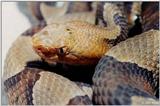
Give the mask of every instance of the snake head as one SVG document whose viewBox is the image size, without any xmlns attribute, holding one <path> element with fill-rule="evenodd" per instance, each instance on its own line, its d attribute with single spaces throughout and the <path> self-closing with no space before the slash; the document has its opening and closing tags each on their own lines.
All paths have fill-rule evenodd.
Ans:
<svg viewBox="0 0 160 106">
<path fill-rule="evenodd" d="M 110 48 L 104 40 L 104 37 L 106 37 L 106 33 L 110 33 L 110 32 L 97 26 L 95 26 L 86 22 L 78 21 L 73 21 L 69 22 L 56 24 L 52 24 L 48 25 L 43 29 L 39 32 L 34 35 L 32 39 L 33 47 L 38 54 L 42 57 L 42 59 L 46 60 L 51 63 L 53 62 L 57 62 L 77 65 L 78 64 L 85 64 L 83 65 L 90 64 L 96 64 L 103 54 Z"/>
<path fill-rule="evenodd" d="M 65 36 L 66 33 L 62 31 L 63 27 L 57 24 L 52 24 L 47 26 L 39 32 L 35 34 L 32 38 L 32 45 L 37 54 L 43 59 L 50 63 L 60 61 L 60 60 L 62 61 L 65 56 L 68 55 L 69 51 L 69 50 L 65 44 L 64 37 L 61 36 Z M 62 30 L 59 30 L 60 29 Z"/>
</svg>

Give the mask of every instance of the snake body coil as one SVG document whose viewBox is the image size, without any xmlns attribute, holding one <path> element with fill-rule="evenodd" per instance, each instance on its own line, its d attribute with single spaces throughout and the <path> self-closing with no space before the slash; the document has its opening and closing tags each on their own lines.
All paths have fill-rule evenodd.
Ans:
<svg viewBox="0 0 160 106">
<path fill-rule="evenodd" d="M 156 30 L 152 30 L 143 33 L 132 38 L 127 39 L 128 27 L 125 15 L 123 13 L 119 7 L 113 3 L 97 3 L 96 11 L 91 11 L 88 3 L 81 4 L 86 8 L 82 9 L 77 9 L 77 3 L 64 6 L 64 10 L 47 7 L 42 2 L 40 9 L 46 22 L 42 22 L 38 25 L 28 30 L 20 36 L 17 39 L 9 50 L 5 62 L 3 79 L 8 99 L 9 104 L 13 105 L 67 105 L 80 105 L 103 104 L 145 104 L 158 103 L 154 95 L 158 88 L 159 84 L 159 59 L 159 39 L 160 32 Z M 62 75 L 58 67 L 59 63 L 62 67 L 65 64 L 72 66 L 72 71 L 77 72 L 78 69 L 74 68 L 81 64 L 84 67 L 91 65 L 95 66 L 97 64 L 93 78 L 93 85 L 89 85 L 79 82 L 74 82 L 74 80 L 65 78 L 67 76 L 66 73 Z M 52 10 L 53 16 L 52 16 L 45 11 Z M 60 68 L 65 71 L 65 66 Z M 70 10 L 69 8 L 75 8 L 74 10 Z M 84 69 L 80 71 L 90 71 Z M 92 70 L 92 74 L 94 71 L 94 66 Z M 71 69 L 66 70 L 71 72 Z M 78 13 L 74 12 L 81 11 Z M 58 71 L 60 75 L 57 74 Z"/>
<path fill-rule="evenodd" d="M 115 45 L 121 41 L 125 40 L 127 38 L 128 28 L 126 18 L 126 16 L 124 15 L 124 11 L 123 13 L 119 7 L 114 4 L 110 3 L 99 3 L 97 7 L 96 18 L 96 24 L 98 24 L 102 26 L 113 28 L 116 28 L 114 27 L 119 26 L 120 28 L 119 32 L 120 31 L 119 37 L 118 35 L 117 38 L 111 41 L 113 45 Z"/>
<path fill-rule="evenodd" d="M 76 85 L 76 84 L 61 76 L 50 72 L 47 72 L 43 70 L 31 68 L 26 68 L 19 73 L 5 81 L 6 90 L 8 93 L 9 100 L 9 104 L 23 105 L 28 104 L 26 105 L 31 105 L 35 104 L 37 105 L 62 104 L 92 104 L 89 98 L 85 92 Z M 74 102 L 77 98 L 78 97 L 82 99 L 80 100 L 82 101 Z M 81 98 L 82 97 L 80 96 L 85 96 L 85 98 Z M 63 87 L 58 86 L 60 85 L 63 85 Z M 50 81 L 50 83 L 47 82 Z M 57 94 L 57 98 L 56 96 Z"/>
<path fill-rule="evenodd" d="M 154 95 L 156 90 L 158 89 L 159 83 L 158 85 L 159 79 L 159 73 L 158 69 L 159 69 L 158 51 L 159 45 L 158 43 L 160 39 L 160 32 L 155 30 L 151 30 L 140 35 L 138 35 L 133 38 L 128 39 L 125 41 L 120 43 L 116 46 L 110 49 L 106 54 L 99 62 L 96 68 L 96 71 L 93 77 L 93 81 L 94 85 L 93 90 L 93 96 L 97 104 L 135 104 L 133 103 L 138 104 L 133 98 L 137 96 L 141 96 L 145 98 L 149 97 L 156 98 L 152 95 Z M 143 101 L 141 101 L 142 103 L 143 105 Z M 150 101 L 149 104 L 151 103 Z"/>
<path fill-rule="evenodd" d="M 142 14 L 141 12 L 142 18 L 142 25 L 143 31 L 147 31 L 151 29 L 155 29 L 159 30 L 159 14 L 160 14 L 159 10 L 159 6 L 158 2 L 153 2 L 149 3 L 142 3 Z"/>
</svg>

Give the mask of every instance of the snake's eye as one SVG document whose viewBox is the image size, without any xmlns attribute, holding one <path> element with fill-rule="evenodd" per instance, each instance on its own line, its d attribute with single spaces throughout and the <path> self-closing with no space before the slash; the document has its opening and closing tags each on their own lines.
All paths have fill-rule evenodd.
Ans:
<svg viewBox="0 0 160 106">
<path fill-rule="evenodd" d="M 64 52 L 63 48 L 60 48 L 59 50 L 59 54 L 64 54 Z"/>
<path fill-rule="evenodd" d="M 62 47 L 58 49 L 58 51 L 57 55 L 64 56 L 69 54 L 69 49 L 65 47 Z"/>
</svg>

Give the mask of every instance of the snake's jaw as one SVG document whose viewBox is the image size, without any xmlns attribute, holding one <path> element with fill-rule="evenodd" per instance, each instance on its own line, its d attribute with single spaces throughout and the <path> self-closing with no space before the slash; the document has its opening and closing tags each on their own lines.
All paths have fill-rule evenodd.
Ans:
<svg viewBox="0 0 160 106">
<path fill-rule="evenodd" d="M 50 39 L 46 38 L 45 39 L 43 38 L 44 39 L 40 38 L 43 36 L 35 35 L 32 37 L 32 46 L 35 51 L 39 56 L 45 60 L 50 63 L 58 60 L 58 54 L 57 56 L 58 50 L 58 49 L 52 47 L 52 43 Z"/>
<path fill-rule="evenodd" d="M 69 54 L 69 51 L 67 47 L 65 46 L 60 47 L 54 46 L 54 44 L 50 38 L 51 37 L 42 37 L 46 35 L 34 35 L 32 38 L 32 46 L 36 53 L 42 58 L 49 63 L 58 62 L 56 61 L 61 62 L 63 62 L 68 54 Z"/>
</svg>

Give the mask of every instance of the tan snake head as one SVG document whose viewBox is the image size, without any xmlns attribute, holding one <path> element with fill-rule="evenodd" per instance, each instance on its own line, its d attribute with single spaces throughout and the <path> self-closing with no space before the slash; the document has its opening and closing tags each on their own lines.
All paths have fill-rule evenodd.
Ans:
<svg viewBox="0 0 160 106">
<path fill-rule="evenodd" d="M 49 25 L 46 27 L 41 31 L 33 36 L 32 41 L 33 47 L 35 50 L 41 57 L 49 62 L 57 61 L 61 59 L 63 59 L 63 57 L 64 57 L 68 54 L 67 47 L 65 46 L 66 44 L 63 36 L 67 36 L 67 32 L 66 34 L 65 31 L 61 30 L 65 28 L 64 27 L 57 24 L 51 24 L 53 25 Z"/>
<path fill-rule="evenodd" d="M 106 28 L 88 23 L 83 21 L 79 21 L 79 20 L 67 22 L 47 25 L 43 30 L 33 36 L 33 46 L 35 50 L 42 58 L 48 62 L 58 62 L 70 64 L 79 64 L 83 65 L 90 64 L 96 64 L 101 57 L 113 46 L 117 44 L 119 42 L 127 38 L 127 25 L 125 19 L 126 19 L 124 15 L 122 13 L 117 6 L 110 3 L 104 3 L 106 4 L 102 7 L 104 11 L 99 12 L 103 14 L 98 15 L 97 20 L 101 17 L 101 16 L 105 18 L 99 20 L 106 21 L 108 25 Z"/>
<path fill-rule="evenodd" d="M 69 22 L 56 24 L 52 24 L 48 25 L 42 30 L 34 35 L 32 40 L 33 46 L 35 50 L 42 58 L 48 62 L 58 62 L 70 64 L 96 64 L 101 57 L 101 56 L 105 54 L 105 52 L 112 46 L 107 41 L 111 39 L 115 37 L 114 36 L 118 35 L 115 31 L 109 30 L 107 30 L 101 27 L 87 23 L 88 22 L 76 21 L 73 21 Z"/>
</svg>

